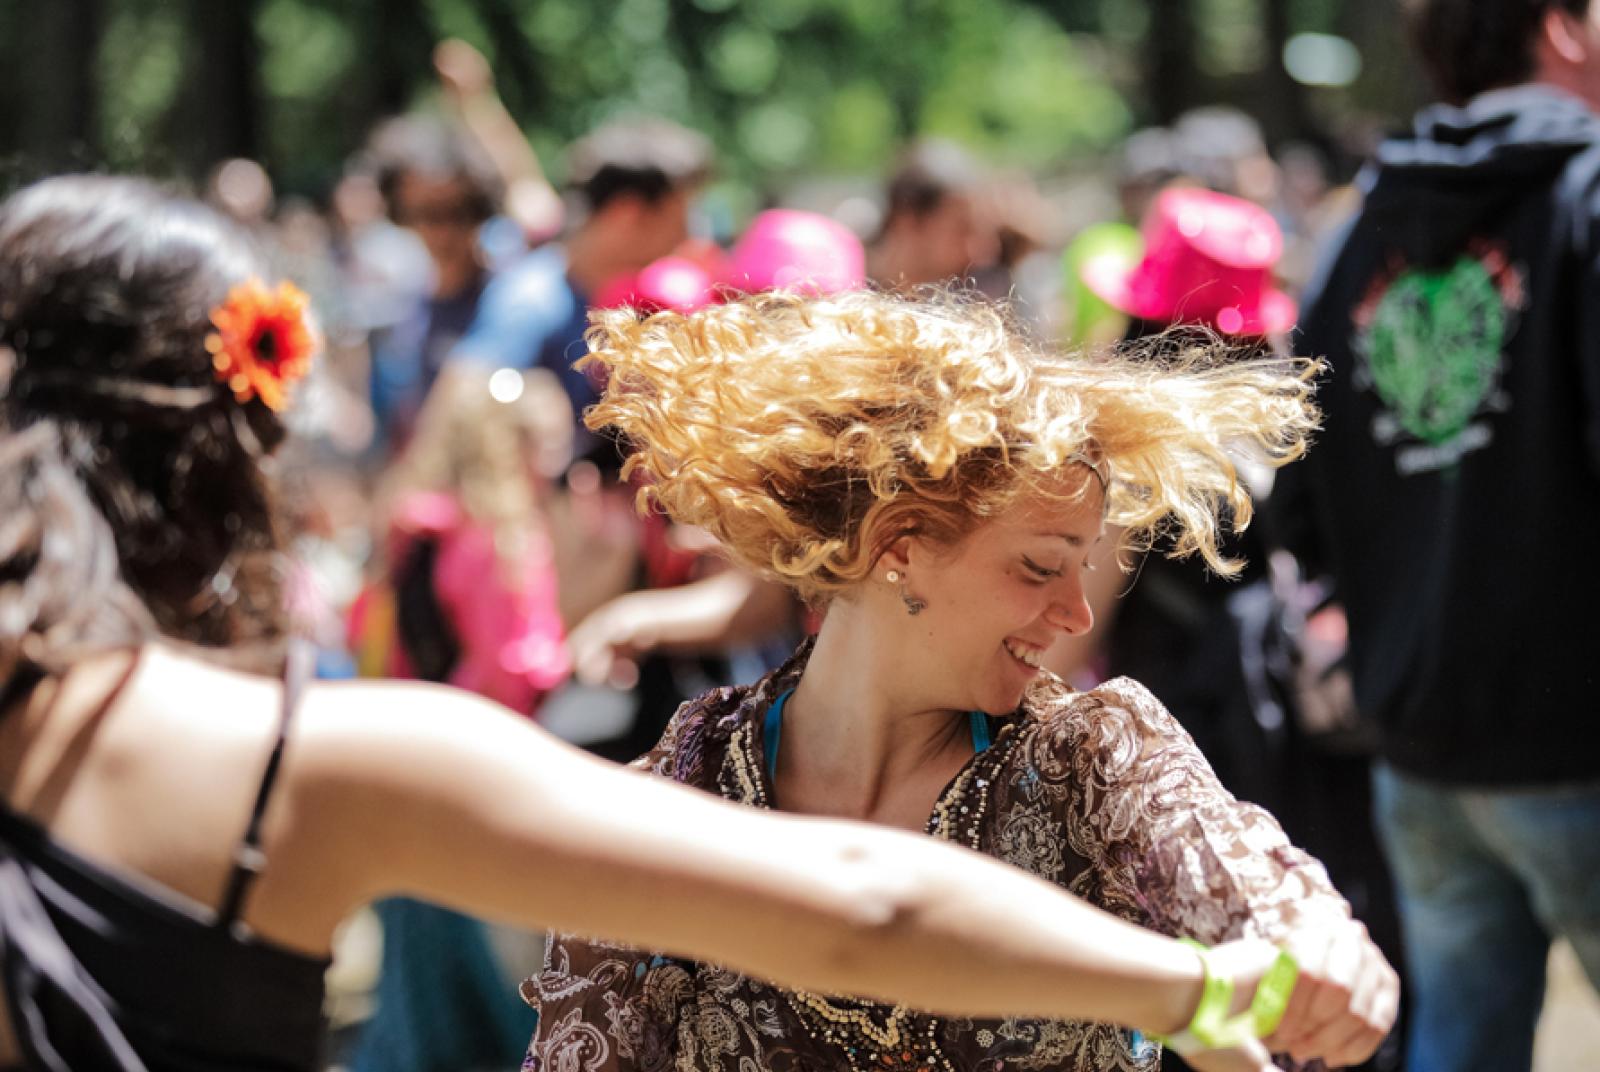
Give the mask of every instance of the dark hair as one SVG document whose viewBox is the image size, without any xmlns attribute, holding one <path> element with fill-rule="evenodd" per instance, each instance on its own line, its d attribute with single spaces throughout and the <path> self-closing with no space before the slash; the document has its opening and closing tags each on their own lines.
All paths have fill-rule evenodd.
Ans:
<svg viewBox="0 0 1600 1072">
<path fill-rule="evenodd" d="M 710 143 L 703 135 L 662 119 L 613 122 L 597 129 L 575 142 L 568 151 L 568 186 L 579 195 L 587 212 L 594 213 L 619 196 L 631 195 L 653 204 L 672 193 L 699 185 L 708 177 L 711 161 Z"/>
<path fill-rule="evenodd" d="M 457 180 L 466 187 L 466 209 L 474 223 L 482 223 L 498 213 L 504 194 L 504 184 L 491 159 L 471 137 L 455 125 L 441 118 L 424 115 L 409 115 L 389 119 L 377 127 L 370 138 L 369 165 L 375 170 L 379 189 L 391 215 L 395 217 L 398 189 L 404 176 L 411 175 L 442 181 Z"/>
<path fill-rule="evenodd" d="M 1554 7 L 1578 16 L 1587 13 L 1590 0 L 1405 0 L 1404 9 L 1410 41 L 1440 96 L 1447 102 L 1460 104 L 1486 90 L 1523 83 L 1534 73 L 1534 44 L 1545 13 Z"/>
<path fill-rule="evenodd" d="M 177 641 L 215 648 L 271 648 L 283 635 L 278 537 L 268 485 L 259 463 L 285 437 L 282 423 L 259 399 L 240 403 L 216 377 L 206 343 L 212 311 L 240 281 L 267 274 L 247 236 L 215 211 L 133 179 L 70 175 L 29 186 L 0 205 L 0 464 L 0 697 L 41 674 L 59 672 L 86 649 L 138 644 L 158 632 Z"/>
<path fill-rule="evenodd" d="M 941 140 L 929 140 L 914 144 L 904 152 L 888 183 L 884 219 L 884 227 L 903 216 L 923 217 L 939 208 L 947 197 L 974 192 L 983 180 L 982 170 L 968 152 L 955 143 Z"/>
</svg>

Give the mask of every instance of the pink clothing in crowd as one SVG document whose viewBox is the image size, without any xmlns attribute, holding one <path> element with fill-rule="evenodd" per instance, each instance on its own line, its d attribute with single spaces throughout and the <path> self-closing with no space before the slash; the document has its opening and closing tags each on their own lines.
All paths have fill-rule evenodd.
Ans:
<svg viewBox="0 0 1600 1072">
<path fill-rule="evenodd" d="M 421 492 L 405 497 L 395 512 L 389 539 L 389 562 L 402 564 L 420 539 L 437 543 L 432 580 L 433 592 L 461 650 L 447 681 L 532 716 L 545 695 L 566 680 L 571 668 L 557 601 L 557 577 L 549 541 L 537 533 L 512 569 L 497 554 L 494 531 L 467 518 L 454 498 L 443 493 Z M 366 676 L 415 677 L 394 627 L 393 595 L 386 584 L 366 589 L 351 609 L 350 640 Z"/>
</svg>

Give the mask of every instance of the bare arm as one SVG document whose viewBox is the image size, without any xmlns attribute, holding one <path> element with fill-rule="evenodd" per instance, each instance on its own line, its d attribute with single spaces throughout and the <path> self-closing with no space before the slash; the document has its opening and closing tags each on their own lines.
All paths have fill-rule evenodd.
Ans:
<svg viewBox="0 0 1600 1072">
<path fill-rule="evenodd" d="M 476 697 L 430 687 L 364 685 L 326 686 L 309 696 L 294 748 L 296 810 L 312 817 L 331 854 L 360 863 L 348 877 L 352 899 L 402 891 L 524 926 L 548 925 L 718 962 L 789 985 L 866 995 L 950 1013 L 1088 1018 L 1166 1032 L 1186 1022 L 1200 995 L 1198 958 L 1175 943 L 1117 919 L 1015 869 L 929 838 L 856 824 L 790 817 L 728 805 L 703 794 L 594 760 Z M 1268 966 L 1272 951 L 1265 945 L 1240 980 Z"/>
<path fill-rule="evenodd" d="M 571 631 L 568 640 L 578 678 L 592 685 L 617 679 L 619 666 L 654 651 L 696 654 L 720 651 L 734 644 L 759 642 L 795 621 L 796 603 L 785 587 L 756 577 L 732 565 L 715 574 L 681 586 L 634 591 L 615 598 L 592 612 Z"/>
<path fill-rule="evenodd" d="M 492 72 L 486 59 L 471 45 L 457 38 L 441 42 L 434 51 L 434 64 L 446 96 L 460 120 L 489 157 L 505 186 L 506 211 L 522 228 L 529 241 L 541 241 L 558 235 L 563 225 L 564 209 L 559 195 L 550 184 L 533 149 L 494 88 Z"/>
</svg>

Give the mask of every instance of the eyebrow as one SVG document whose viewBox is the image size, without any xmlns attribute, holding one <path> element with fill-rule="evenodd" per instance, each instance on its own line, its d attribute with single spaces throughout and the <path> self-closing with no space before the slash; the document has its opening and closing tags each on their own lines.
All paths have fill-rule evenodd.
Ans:
<svg viewBox="0 0 1600 1072">
<path fill-rule="evenodd" d="M 1040 531 L 1034 533 L 1035 536 L 1047 538 L 1057 538 L 1063 540 L 1070 546 L 1080 548 L 1086 544 L 1083 537 L 1074 534 L 1050 531 Z M 1096 535 L 1090 543 L 1099 543 L 1103 538 L 1105 533 L 1101 532 Z"/>
</svg>

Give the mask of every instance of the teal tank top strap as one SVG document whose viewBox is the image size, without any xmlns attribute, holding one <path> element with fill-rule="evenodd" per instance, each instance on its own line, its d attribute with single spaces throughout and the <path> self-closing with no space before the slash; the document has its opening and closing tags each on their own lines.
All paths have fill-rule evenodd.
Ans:
<svg viewBox="0 0 1600 1072">
<path fill-rule="evenodd" d="M 775 783 L 777 758 L 780 743 L 783 707 L 795 690 L 791 689 L 780 694 L 769 707 L 764 718 L 763 739 L 764 758 L 769 781 Z M 969 711 L 969 729 L 975 753 L 980 755 L 992 745 L 992 735 L 990 719 L 983 711 Z"/>
<path fill-rule="evenodd" d="M 992 742 L 991 737 L 991 729 L 989 717 L 983 712 L 974 710 L 969 713 L 969 725 L 975 754 L 981 754 L 989 748 Z"/>
<path fill-rule="evenodd" d="M 763 740 L 765 762 L 770 784 L 775 784 L 777 759 L 781 730 L 782 710 L 794 690 L 790 688 L 778 696 L 769 707 L 765 717 Z"/>
</svg>

